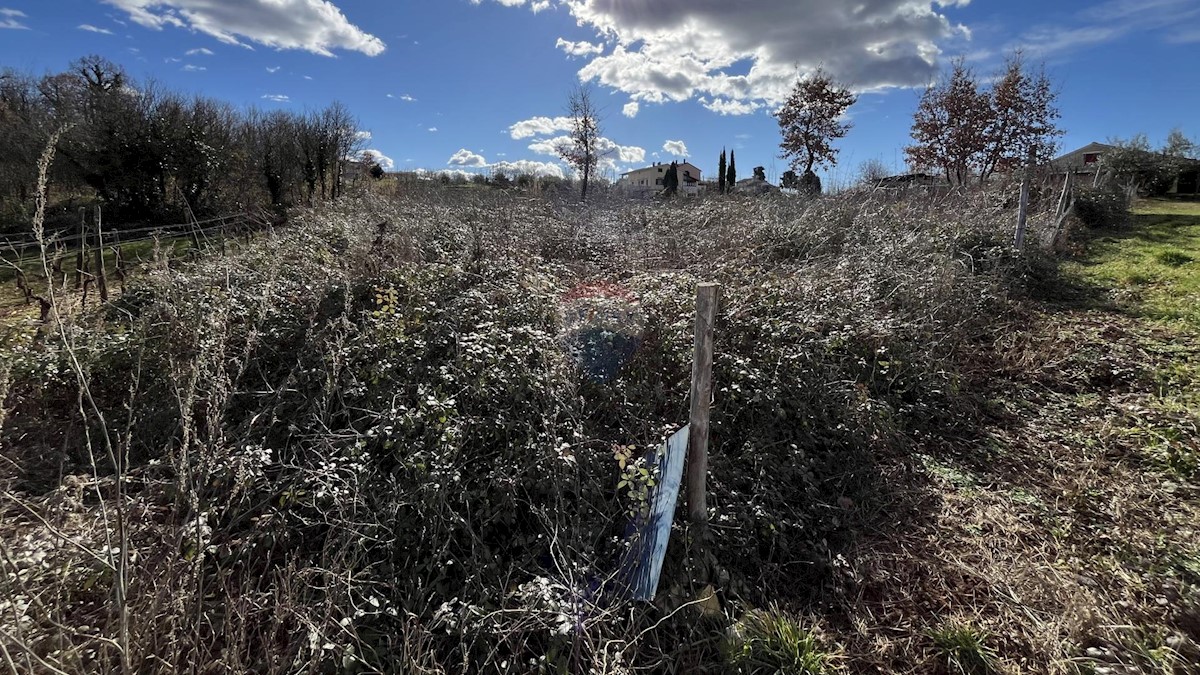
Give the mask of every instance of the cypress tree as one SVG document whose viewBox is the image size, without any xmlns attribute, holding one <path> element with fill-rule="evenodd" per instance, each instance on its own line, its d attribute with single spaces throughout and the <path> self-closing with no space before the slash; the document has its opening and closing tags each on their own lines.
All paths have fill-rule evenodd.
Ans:
<svg viewBox="0 0 1200 675">
<path fill-rule="evenodd" d="M 673 161 L 670 166 L 663 180 L 664 193 L 670 196 L 674 196 L 677 192 L 679 184 L 678 169 L 678 164 Z"/>
<path fill-rule="evenodd" d="M 724 194 L 726 191 L 726 183 L 727 161 L 724 147 L 720 155 L 718 167 L 718 180 L 719 194 Z"/>
<path fill-rule="evenodd" d="M 726 189 L 731 192 L 734 190 L 737 180 L 735 157 L 735 153 L 731 149 L 729 159 L 726 182 Z"/>
</svg>

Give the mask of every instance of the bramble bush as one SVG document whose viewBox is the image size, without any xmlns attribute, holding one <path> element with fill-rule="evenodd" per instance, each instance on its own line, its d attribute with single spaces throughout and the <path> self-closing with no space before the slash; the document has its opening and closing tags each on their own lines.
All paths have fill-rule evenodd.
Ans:
<svg viewBox="0 0 1200 675">
<path fill-rule="evenodd" d="M 994 316 L 1008 312 L 1036 276 L 1031 262 L 1010 249 L 1009 213 L 981 197 L 771 199 L 583 207 L 497 194 L 482 201 L 369 199 L 310 212 L 239 251 L 182 265 L 153 261 L 108 308 L 65 318 L 63 330 L 6 352 L 5 490 L 14 497 L 6 504 L 4 624 L 38 660 L 72 672 L 116 669 L 122 652 L 137 672 L 167 671 L 195 663 L 230 672 L 624 672 L 721 658 L 691 626 L 663 618 L 710 582 L 731 608 L 800 601 L 820 593 L 859 512 L 887 495 L 872 465 L 877 452 L 900 452 L 934 429 L 969 424 L 975 408 L 958 368 Z M 688 558 L 681 518 L 672 537 L 658 605 L 638 608 L 623 601 L 615 580 L 628 513 L 640 509 L 637 459 L 687 420 L 695 284 L 705 279 L 723 283 L 714 374 L 710 487 L 713 525 L 706 565 Z M 580 364 L 578 315 L 567 316 L 565 302 L 597 282 L 634 307 L 626 324 L 602 327 L 587 349 L 614 349 L 623 366 L 599 376 Z M 111 600 L 115 575 L 129 577 L 125 610 Z M 123 556 L 112 551 L 119 527 L 128 541 Z M 30 588 L 53 589 L 53 599 L 35 599 Z M 602 344 L 596 336 L 631 331 Z"/>
</svg>

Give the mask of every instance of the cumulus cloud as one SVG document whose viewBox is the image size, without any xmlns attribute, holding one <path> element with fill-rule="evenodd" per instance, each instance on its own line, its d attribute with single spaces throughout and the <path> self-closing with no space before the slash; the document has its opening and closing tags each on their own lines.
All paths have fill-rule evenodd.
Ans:
<svg viewBox="0 0 1200 675">
<path fill-rule="evenodd" d="M 549 8 L 552 5 L 551 0 L 495 0 L 504 6 L 513 7 L 517 7 L 525 5 L 529 5 L 534 14 Z M 481 0 L 471 0 L 472 4 L 480 4 Z"/>
<path fill-rule="evenodd" d="M 616 169 L 618 164 L 644 163 L 646 153 L 645 149 L 637 146 L 623 146 L 607 138 L 601 137 L 597 143 L 597 150 L 600 156 L 598 163 L 600 169 Z M 535 153 L 550 156 L 559 157 L 559 148 L 570 145 L 572 141 L 570 137 L 565 135 L 556 137 L 536 140 L 527 147 Z"/>
<path fill-rule="evenodd" d="M 266 94 L 261 97 L 264 101 L 265 100 L 277 103 L 289 103 L 291 98 L 287 95 L 279 94 Z"/>
<path fill-rule="evenodd" d="M 669 155 L 677 157 L 681 157 L 685 158 L 689 156 L 688 150 L 684 141 L 668 140 L 663 144 L 663 151 Z"/>
<path fill-rule="evenodd" d="M 708 0 L 658 0 L 649 3 L 614 0 L 559 0 L 581 26 L 594 28 L 599 36 L 617 43 L 610 53 L 591 56 L 580 72 L 580 77 L 629 94 L 633 99 L 648 102 L 680 101 L 704 97 L 710 109 L 722 114 L 740 114 L 782 103 L 798 74 L 821 66 L 859 91 L 924 85 L 936 75 L 940 44 L 969 36 L 967 29 L 953 22 L 947 12 L 968 0 L 867 0 L 852 3 L 823 0 L 746 0 L 735 2 Z M 527 4 L 518 0 L 495 0 L 512 7 Z"/>
<path fill-rule="evenodd" d="M 573 127 L 573 120 L 568 117 L 536 117 L 518 122 L 509 127 L 509 132 L 512 138 L 517 140 L 529 138 L 536 136 L 547 135 L 561 131 L 570 131 Z"/>
<path fill-rule="evenodd" d="M 22 11 L 8 8 L 0 8 L 0 29 L 28 30 L 28 27 L 17 20 L 28 16 Z"/>
<path fill-rule="evenodd" d="M 630 118 L 635 118 L 640 111 L 640 107 L 639 103 L 635 101 L 631 101 L 624 106 L 622 110 L 623 115 Z"/>
<path fill-rule="evenodd" d="M 190 56 L 210 56 L 214 55 L 214 52 L 206 48 L 198 48 L 186 51 L 185 55 Z"/>
<path fill-rule="evenodd" d="M 365 130 L 355 131 L 355 139 L 364 142 L 372 140 L 373 136 L 372 132 Z"/>
<path fill-rule="evenodd" d="M 185 72 L 202 72 L 207 70 L 207 68 L 203 66 L 199 66 L 192 64 L 185 64 L 181 70 Z"/>
<path fill-rule="evenodd" d="M 752 113 L 761 108 L 763 105 L 752 101 L 744 100 L 716 99 L 710 100 L 702 96 L 699 101 L 704 107 L 711 111 L 724 116 L 735 115 L 744 115 Z"/>
<path fill-rule="evenodd" d="M 356 51 L 372 57 L 381 54 L 386 48 L 383 41 L 352 24 L 335 4 L 328 0 L 103 0 L 108 4 L 126 12 L 133 21 L 145 27 L 158 30 L 168 26 L 188 29 L 209 35 L 224 43 L 246 46 L 243 40 L 278 49 L 301 49 L 325 56 L 333 56 L 334 50 Z"/>
<path fill-rule="evenodd" d="M 556 43 L 556 47 L 563 50 L 566 53 L 571 56 L 583 57 L 601 54 L 604 50 L 603 44 L 594 44 L 584 41 L 574 42 L 559 38 Z"/>
<path fill-rule="evenodd" d="M 89 24 L 82 24 L 76 27 L 84 31 L 107 35 L 113 35 L 112 31 L 104 28 L 99 27 Z"/>
<path fill-rule="evenodd" d="M 524 174 L 539 176 L 549 176 L 559 178 L 565 178 L 564 168 L 560 164 L 549 162 L 542 162 L 530 160 L 518 160 L 513 162 L 502 161 L 489 165 L 490 170 L 502 172 L 510 176 Z"/>
<path fill-rule="evenodd" d="M 376 149 L 367 149 L 362 151 L 362 156 L 369 159 L 373 162 L 378 164 L 386 171 L 392 171 L 395 167 L 395 161 L 391 158 L 385 155 L 380 151 Z"/>
<path fill-rule="evenodd" d="M 474 168 L 479 168 L 487 166 L 487 161 L 483 156 L 470 151 L 466 149 L 460 149 L 449 158 L 447 165 L 452 166 Z"/>
</svg>

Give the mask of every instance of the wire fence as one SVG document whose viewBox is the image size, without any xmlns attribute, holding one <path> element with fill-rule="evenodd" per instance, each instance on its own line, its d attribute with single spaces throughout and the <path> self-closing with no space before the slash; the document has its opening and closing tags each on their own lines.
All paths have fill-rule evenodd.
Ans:
<svg viewBox="0 0 1200 675">
<path fill-rule="evenodd" d="M 190 236 L 197 246 L 210 239 L 223 239 L 231 235 L 254 232 L 270 225 L 273 220 L 261 212 L 232 214 L 191 222 L 126 229 L 111 229 L 103 231 L 99 236 L 86 226 L 78 230 L 66 229 L 46 233 L 45 241 L 49 254 L 58 256 L 87 249 L 94 249 L 97 245 L 105 247 L 122 247 L 133 244 Z M 21 268 L 41 260 L 41 244 L 33 235 L 22 237 L 0 238 L 0 257 L 8 268 L 17 267 Z"/>
</svg>

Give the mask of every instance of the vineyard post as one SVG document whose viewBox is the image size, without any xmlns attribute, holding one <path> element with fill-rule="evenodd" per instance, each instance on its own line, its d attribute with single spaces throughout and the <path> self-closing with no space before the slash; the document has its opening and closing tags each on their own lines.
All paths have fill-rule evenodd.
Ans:
<svg viewBox="0 0 1200 675">
<path fill-rule="evenodd" d="M 1027 159 L 1021 185 L 1017 228 L 1015 239 L 1015 245 L 1018 250 L 1023 249 L 1027 221 L 1030 196 L 1030 187 L 1031 175 L 1034 159 L 1034 152 L 1031 150 Z"/>
<path fill-rule="evenodd" d="M 715 283 L 701 283 L 697 289 L 694 337 L 694 356 L 690 397 L 690 431 L 688 444 L 687 497 L 689 521 L 702 527 L 707 524 L 706 480 L 708 460 L 710 405 L 712 393 L 712 373 L 714 346 L 714 327 L 720 296 L 720 285 Z"/>
<path fill-rule="evenodd" d="M 83 275 L 86 262 L 85 254 L 86 248 L 87 227 L 86 220 L 86 207 L 80 207 L 81 220 L 79 242 L 80 247 L 76 255 L 75 280 L 75 289 L 78 290 L 83 287 Z"/>
<path fill-rule="evenodd" d="M 108 293 L 105 268 L 102 226 L 102 211 L 99 205 L 95 208 L 95 231 L 96 241 L 95 256 L 96 276 L 98 291 L 100 296 L 100 300 L 103 304 L 108 301 Z"/>
</svg>

